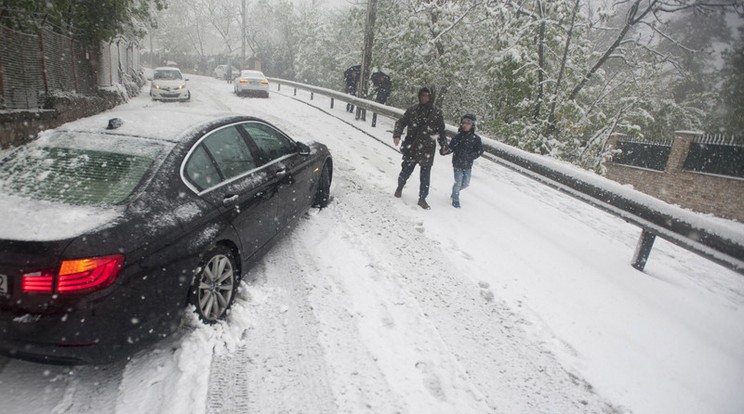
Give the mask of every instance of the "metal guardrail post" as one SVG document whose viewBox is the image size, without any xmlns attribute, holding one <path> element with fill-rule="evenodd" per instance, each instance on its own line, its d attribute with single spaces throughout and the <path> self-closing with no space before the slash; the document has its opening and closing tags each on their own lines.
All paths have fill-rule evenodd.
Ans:
<svg viewBox="0 0 744 414">
<path fill-rule="evenodd" d="M 334 99 L 335 98 L 331 97 L 330 102 L 330 108 L 333 109 L 334 107 Z"/>
<path fill-rule="evenodd" d="M 310 95 L 310 100 L 313 100 L 314 96 L 314 92 L 311 92 Z"/>
<path fill-rule="evenodd" d="M 654 243 L 656 235 L 644 229 L 643 229 L 639 238 L 634 255 L 632 265 L 635 268 L 640 271 L 643 271 L 647 262 L 650 253 Z"/>
<path fill-rule="evenodd" d="M 357 105 L 355 119 L 358 120 L 366 121 L 366 110 L 363 108 Z"/>
<path fill-rule="evenodd" d="M 371 125 L 372 127 L 376 127 L 377 117 L 377 112 L 373 113 Z"/>
</svg>

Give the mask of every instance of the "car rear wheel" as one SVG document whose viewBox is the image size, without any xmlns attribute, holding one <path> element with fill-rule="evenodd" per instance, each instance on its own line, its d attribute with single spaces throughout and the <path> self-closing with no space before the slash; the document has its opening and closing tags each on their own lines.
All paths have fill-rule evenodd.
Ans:
<svg viewBox="0 0 744 414">
<path fill-rule="evenodd" d="M 331 169 L 330 165 L 326 162 L 323 167 L 319 181 L 318 187 L 313 204 L 313 207 L 324 208 L 329 204 L 330 198 L 331 174 Z"/>
<path fill-rule="evenodd" d="M 198 270 L 193 283 L 191 295 L 191 301 L 196 308 L 196 312 L 202 321 L 208 324 L 213 324 L 225 317 L 232 304 L 240 279 L 233 252 L 225 246 L 219 246 L 207 252 L 203 263 Z"/>
</svg>

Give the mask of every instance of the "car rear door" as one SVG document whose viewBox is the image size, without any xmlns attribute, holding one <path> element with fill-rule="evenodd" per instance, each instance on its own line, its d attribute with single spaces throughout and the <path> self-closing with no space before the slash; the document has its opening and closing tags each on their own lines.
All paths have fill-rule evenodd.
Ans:
<svg viewBox="0 0 744 414">
<path fill-rule="evenodd" d="M 278 209 L 276 214 L 278 227 L 280 231 L 290 224 L 312 204 L 314 183 L 312 169 L 312 157 L 305 155 L 300 155 L 298 145 L 281 131 L 266 123 L 256 121 L 243 123 L 241 126 L 260 151 L 262 159 L 269 170 L 268 174 L 274 174 L 278 179 L 277 183 Z"/>
<path fill-rule="evenodd" d="M 253 255 L 271 239 L 277 232 L 275 223 L 276 213 L 275 199 L 278 185 L 273 175 L 259 165 L 258 153 L 248 145 L 244 135 L 239 132 L 234 124 L 214 130 L 197 142 L 191 150 L 184 165 L 183 172 L 187 184 L 202 198 L 219 210 L 235 228 L 239 235 L 242 246 L 242 253 L 246 259 Z"/>
</svg>

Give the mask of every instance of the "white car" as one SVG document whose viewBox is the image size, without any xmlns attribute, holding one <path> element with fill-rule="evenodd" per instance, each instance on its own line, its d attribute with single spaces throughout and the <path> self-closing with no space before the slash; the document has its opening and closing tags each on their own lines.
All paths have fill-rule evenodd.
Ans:
<svg viewBox="0 0 744 414">
<path fill-rule="evenodd" d="M 187 84 L 188 80 L 184 78 L 180 70 L 175 67 L 160 67 L 153 70 L 153 78 L 151 82 L 150 95 L 153 100 L 172 101 L 186 101 L 190 100 L 191 95 Z"/>
<path fill-rule="evenodd" d="M 213 75 L 215 78 L 225 80 L 225 75 L 229 66 L 231 69 L 231 75 L 233 78 L 239 75 L 239 69 L 235 68 L 234 66 L 224 65 L 218 65 L 213 71 Z"/>
<path fill-rule="evenodd" d="M 236 95 L 247 94 L 247 95 L 255 94 L 269 98 L 269 82 L 265 76 L 261 71 L 253 70 L 243 70 L 238 78 L 236 78 L 233 82 Z"/>
</svg>

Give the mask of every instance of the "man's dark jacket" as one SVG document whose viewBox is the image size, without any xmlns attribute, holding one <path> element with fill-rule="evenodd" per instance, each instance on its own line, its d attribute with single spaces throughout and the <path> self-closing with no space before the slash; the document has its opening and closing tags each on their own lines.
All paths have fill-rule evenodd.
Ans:
<svg viewBox="0 0 744 414">
<path fill-rule="evenodd" d="M 406 136 L 401 145 L 401 151 L 406 159 L 413 160 L 423 166 L 429 166 L 433 165 L 434 156 L 438 142 L 440 146 L 446 146 L 445 126 L 443 116 L 441 110 L 433 105 L 433 94 L 431 99 L 426 105 L 418 104 L 408 108 L 402 117 L 395 124 L 393 136 L 401 136 L 404 129 L 407 128 Z"/>
</svg>

